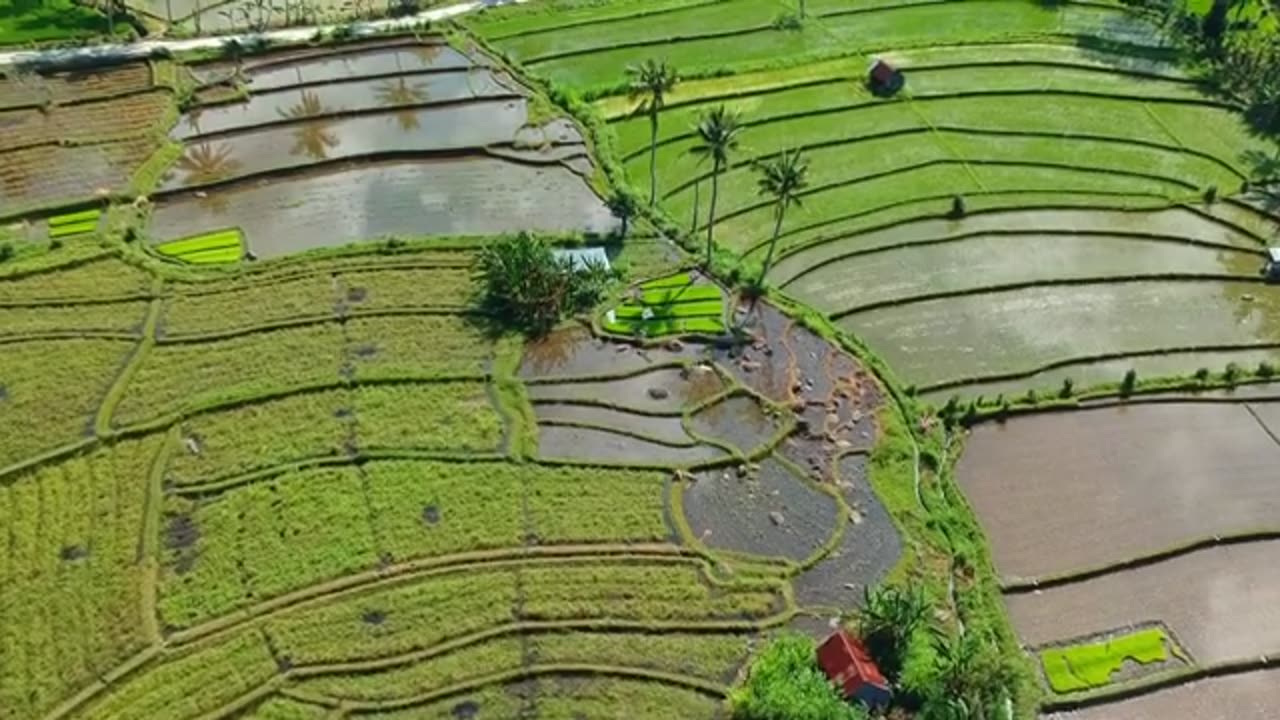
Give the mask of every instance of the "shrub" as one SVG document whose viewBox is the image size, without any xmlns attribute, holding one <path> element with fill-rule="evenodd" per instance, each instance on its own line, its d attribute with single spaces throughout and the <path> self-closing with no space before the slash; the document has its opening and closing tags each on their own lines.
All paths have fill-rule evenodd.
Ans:
<svg viewBox="0 0 1280 720">
<path fill-rule="evenodd" d="M 950 213 L 950 217 L 955 218 L 963 218 L 967 213 L 967 209 L 966 202 L 962 195 L 956 194 L 958 195 L 953 196 L 952 204 Z"/>
<path fill-rule="evenodd" d="M 1071 397 L 1074 391 L 1074 381 L 1070 378 L 1064 378 L 1059 394 L 1061 398 L 1067 398 Z"/>
<path fill-rule="evenodd" d="M 1240 366 L 1233 362 L 1227 364 L 1223 374 L 1223 378 L 1229 385 L 1234 385 L 1240 377 L 1242 373 Z"/>
<path fill-rule="evenodd" d="M 1209 379 L 1210 373 L 1209 369 L 1205 367 L 1201 367 L 1195 371 L 1194 376 L 1197 380 L 1203 383 Z"/>
<path fill-rule="evenodd" d="M 588 309 L 598 302 L 608 281 L 612 278 L 611 272 L 599 266 L 576 270 L 568 263 L 557 259 L 548 245 L 540 239 L 523 233 L 497 241 L 486 247 L 478 257 L 477 266 L 483 280 L 481 306 L 499 323 L 517 328 L 533 335 L 542 335 L 567 315 Z"/>
<path fill-rule="evenodd" d="M 1270 363 L 1266 361 L 1259 362 L 1256 373 L 1260 378 L 1272 378 L 1275 374 L 1276 368 Z"/>
<path fill-rule="evenodd" d="M 1025 396 L 1026 403 L 1033 406 L 1037 404 L 1039 400 L 1038 393 L 1033 389 L 1029 389 Z"/>
<path fill-rule="evenodd" d="M 1126 396 L 1132 393 L 1136 386 L 1137 380 L 1137 374 L 1135 369 L 1129 369 L 1124 376 L 1120 386 L 1120 392 L 1122 396 Z"/>
<path fill-rule="evenodd" d="M 771 642 L 754 660 L 744 685 L 731 693 L 732 717 L 736 720 L 863 720 L 868 716 L 861 708 L 844 702 L 817 664 L 815 643 L 810 637 L 788 632 Z"/>
<path fill-rule="evenodd" d="M 4 262 L 12 259 L 15 254 L 14 246 L 10 243 L 0 244 L 0 262 Z"/>
<path fill-rule="evenodd" d="M 772 24 L 774 29 L 788 31 L 797 31 L 803 29 L 803 21 L 801 17 L 795 13 L 785 12 L 775 17 Z"/>
<path fill-rule="evenodd" d="M 888 678 L 895 681 L 901 673 L 909 639 L 924 624 L 928 611 L 928 604 L 924 594 L 917 589 L 904 590 L 893 587 L 865 588 L 863 607 L 856 612 L 855 620 L 859 635 L 864 639 L 868 651 Z"/>
<path fill-rule="evenodd" d="M 1216 201 L 1218 193 L 1218 189 L 1216 185 L 1211 185 L 1204 190 L 1203 194 L 1203 198 L 1206 203 L 1212 203 Z"/>
</svg>

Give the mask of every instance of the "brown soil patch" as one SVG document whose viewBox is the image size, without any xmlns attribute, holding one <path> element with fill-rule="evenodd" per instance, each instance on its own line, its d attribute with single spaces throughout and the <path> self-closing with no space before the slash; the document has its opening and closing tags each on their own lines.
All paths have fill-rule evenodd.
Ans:
<svg viewBox="0 0 1280 720">
<path fill-rule="evenodd" d="M 1143 567 L 1047 590 L 1009 596 L 1005 599 L 1014 626 L 1026 646 L 1041 646 L 1061 639 L 1085 636 L 1148 621 L 1162 621 L 1198 663 L 1207 664 L 1251 658 L 1280 651 L 1280 563 L 1275 563 L 1280 542 L 1272 541 L 1211 548 Z"/>
<path fill-rule="evenodd" d="M 1280 701 L 1280 670 L 1265 670 L 1236 675 L 1205 679 L 1139 697 L 1076 711 L 1044 715 L 1045 720 L 1156 720 L 1229 718 L 1233 720 L 1274 720 Z"/>
<path fill-rule="evenodd" d="M 1101 409 L 1021 418 L 1002 424 L 983 425 L 974 431 L 958 467 L 958 478 L 989 535 L 997 567 L 1005 578 L 1030 578 L 1086 569 L 1154 553 L 1201 538 L 1280 526 L 1280 483 L 1276 483 L 1280 449 L 1244 406 L 1216 404 L 1164 404 Z"/>
</svg>

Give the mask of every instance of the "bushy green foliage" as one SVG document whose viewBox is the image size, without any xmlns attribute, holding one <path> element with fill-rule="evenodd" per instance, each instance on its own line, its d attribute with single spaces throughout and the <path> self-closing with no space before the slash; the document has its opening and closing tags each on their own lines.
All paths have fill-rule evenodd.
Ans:
<svg viewBox="0 0 1280 720">
<path fill-rule="evenodd" d="M 895 680 L 902 669 L 910 640 L 925 621 L 929 607 L 926 597 L 918 590 L 906 590 L 893 587 L 865 589 L 863 606 L 856 615 L 856 621 L 860 635 L 864 638 L 868 650 L 887 677 Z"/>
<path fill-rule="evenodd" d="M 864 710 L 843 700 L 817 664 L 815 643 L 809 638 L 798 634 L 783 634 L 763 650 L 753 664 L 745 684 L 732 693 L 733 720 L 864 720 L 867 716 Z"/>
<path fill-rule="evenodd" d="M 575 270 L 569 263 L 556 258 L 550 247 L 541 239 L 523 233 L 498 241 L 484 249 L 478 259 L 478 268 L 483 284 L 482 307 L 500 323 L 513 326 L 533 335 L 540 335 L 548 331 L 565 316 L 588 309 L 598 302 L 612 274 L 607 268 L 596 266 Z"/>
</svg>

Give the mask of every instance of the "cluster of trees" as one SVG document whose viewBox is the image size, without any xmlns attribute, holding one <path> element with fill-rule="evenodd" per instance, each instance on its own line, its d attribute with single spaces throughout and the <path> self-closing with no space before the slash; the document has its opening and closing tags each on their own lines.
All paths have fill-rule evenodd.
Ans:
<svg viewBox="0 0 1280 720">
<path fill-rule="evenodd" d="M 600 300 L 609 283 L 614 277 L 613 273 L 602 265 L 592 264 L 576 268 L 568 261 L 556 257 L 548 243 L 527 233 L 520 233 L 497 241 L 487 246 L 477 258 L 477 269 L 481 279 L 481 306 L 487 316 L 504 325 L 538 336 L 546 333 L 565 317 L 594 307 Z"/>
<path fill-rule="evenodd" d="M 1248 119 L 1260 132 L 1280 137 L 1280 32 L 1276 29 L 1280 18 L 1280 8 L 1268 7 L 1267 0 L 1214 0 L 1206 12 L 1183 0 L 1132 0 L 1155 16 L 1177 41 L 1205 63 L 1210 80 L 1224 92 L 1246 106 Z"/>
<path fill-rule="evenodd" d="M 886 587 L 865 592 L 863 608 L 847 619 L 861 637 L 886 678 L 896 687 L 894 705 L 908 711 L 921 720 L 1005 720 L 1012 712 L 1007 689 L 1016 683 L 1014 667 L 999 651 L 997 643 L 975 628 L 946 629 L 930 621 L 931 607 L 923 592 Z M 863 708 L 843 701 L 817 665 L 815 643 L 806 636 L 783 635 L 768 645 L 753 663 L 747 681 L 732 694 L 734 720 L 776 720 L 783 717 L 799 720 L 862 720 L 869 716 Z"/>
<path fill-rule="evenodd" d="M 711 161 L 711 189 L 706 227 L 706 264 L 710 266 L 713 254 L 719 177 L 730 164 L 732 155 L 737 151 L 744 126 L 738 113 L 720 105 L 703 113 L 694 127 L 697 142 L 690 152 L 704 162 Z M 756 284 L 762 285 L 772 265 L 777 242 L 787 210 L 801 204 L 801 193 L 808 185 L 808 164 L 800 150 L 785 150 L 775 156 L 756 162 L 754 166 L 758 174 L 758 193 L 773 200 L 775 224 L 764 263 Z M 651 207 L 655 205 L 658 197 L 657 154 L 660 115 L 668 96 L 680 81 L 677 70 L 665 62 L 651 59 L 627 69 L 632 98 L 638 101 L 635 114 L 648 117 L 650 125 L 650 191 L 648 201 Z M 700 187 L 699 181 L 695 186 L 694 215 L 691 231 L 696 230 L 699 210 L 698 194 Z"/>
</svg>

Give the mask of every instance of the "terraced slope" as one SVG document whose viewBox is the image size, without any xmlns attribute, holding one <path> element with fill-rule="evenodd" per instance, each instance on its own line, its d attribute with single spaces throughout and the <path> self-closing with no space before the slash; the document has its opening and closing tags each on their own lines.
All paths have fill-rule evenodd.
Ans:
<svg viewBox="0 0 1280 720">
<path fill-rule="evenodd" d="M 773 228 L 773 202 L 757 193 L 756 162 L 792 147 L 805 150 L 809 184 L 782 224 L 772 283 L 866 341 L 903 378 L 939 405 L 953 395 L 991 397 L 1057 389 L 1068 377 L 1079 387 L 1118 381 L 1131 366 L 1142 378 L 1222 369 L 1229 363 L 1250 367 L 1280 358 L 1274 293 L 1260 283 L 1259 271 L 1276 222 L 1235 199 L 1250 171 L 1245 153 L 1272 148 L 1248 129 L 1238 108 L 1183 74 L 1155 28 L 1118 7 L 1100 3 L 812 3 L 798 30 L 775 20 L 794 8 L 787 3 L 731 0 L 718 3 L 567 5 L 562 13 L 521 9 L 476 16 L 475 30 L 537 74 L 591 98 L 612 131 L 629 180 L 643 197 L 649 190 L 649 123 L 626 95 L 625 67 L 649 57 L 668 60 L 683 76 L 659 117 L 657 164 L 660 197 L 670 216 L 697 234 L 708 225 L 712 166 L 695 152 L 697 118 L 720 104 L 739 114 L 744 129 L 719 180 L 714 233 L 720 244 L 741 254 L 749 267 L 762 262 Z M 876 97 L 867 87 L 866 70 L 872 56 L 887 59 L 905 72 L 906 88 L 891 98 Z"/>
</svg>

